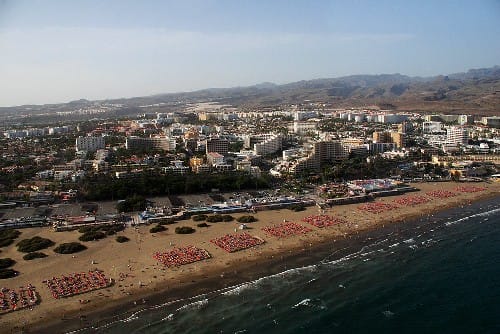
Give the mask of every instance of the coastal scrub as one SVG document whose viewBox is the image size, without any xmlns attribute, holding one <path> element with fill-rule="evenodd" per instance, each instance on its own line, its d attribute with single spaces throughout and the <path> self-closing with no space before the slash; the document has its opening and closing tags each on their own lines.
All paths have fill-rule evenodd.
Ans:
<svg viewBox="0 0 500 334">
<path fill-rule="evenodd" d="M 17 244 L 18 250 L 18 251 L 26 253 L 34 252 L 43 249 L 47 248 L 54 245 L 53 241 L 49 239 L 36 236 L 30 239 L 25 239 L 21 241 Z"/>
</svg>

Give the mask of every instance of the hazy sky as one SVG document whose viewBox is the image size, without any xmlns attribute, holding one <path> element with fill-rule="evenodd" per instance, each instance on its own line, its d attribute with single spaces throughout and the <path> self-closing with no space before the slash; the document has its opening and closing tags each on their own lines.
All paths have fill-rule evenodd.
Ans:
<svg viewBox="0 0 500 334">
<path fill-rule="evenodd" d="M 76 0 L 46 1 L 0 0 L 0 106 L 62 102 L 82 98 L 97 99 L 138 96 L 209 88 L 250 85 L 266 81 L 283 83 L 300 80 L 358 74 L 398 73 L 423 76 L 459 72 L 472 68 L 489 67 L 500 63 L 500 0 L 440 1 L 386 1 L 380 0 L 312 1 L 289 0 L 167 1 L 108 1 Z"/>
</svg>

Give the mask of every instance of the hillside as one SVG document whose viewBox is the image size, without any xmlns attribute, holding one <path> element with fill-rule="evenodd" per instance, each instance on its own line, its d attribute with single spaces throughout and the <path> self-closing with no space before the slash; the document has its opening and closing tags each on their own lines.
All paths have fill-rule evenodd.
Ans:
<svg viewBox="0 0 500 334">
<path fill-rule="evenodd" d="M 306 80 L 280 85 L 265 83 L 247 87 L 219 88 L 206 89 L 192 92 L 173 93 L 150 96 L 98 101 L 80 100 L 62 104 L 0 108 L 0 114 L 22 115 L 48 113 L 71 110 L 103 104 L 121 104 L 126 111 L 137 111 L 136 107 L 162 103 L 164 108 L 173 110 L 191 102 L 216 101 L 242 107 L 252 107 L 303 103 L 307 100 L 331 103 L 335 107 L 349 107 L 376 106 L 404 111 L 459 113 L 486 115 L 500 115 L 500 65 L 491 68 L 473 69 L 466 72 L 434 77 L 411 77 L 399 74 L 363 75 L 356 75 L 337 78 Z"/>
<path fill-rule="evenodd" d="M 500 114 L 500 66 L 486 69 L 474 69 L 467 72 L 427 78 L 411 77 L 399 74 L 363 75 L 356 75 L 338 78 L 307 80 L 281 85 L 266 83 L 248 87 L 243 87 L 215 89 L 208 89 L 189 93 L 167 94 L 142 98 L 116 100 L 112 102 L 138 105 L 149 101 L 162 102 L 171 102 L 177 100 L 188 102 L 203 100 L 214 100 L 238 106 L 251 107 L 285 104 L 302 103 L 306 100 L 328 102 L 339 107 L 350 107 L 374 105 L 392 108 L 403 111 L 413 111 L 459 113 L 494 115 Z"/>
</svg>

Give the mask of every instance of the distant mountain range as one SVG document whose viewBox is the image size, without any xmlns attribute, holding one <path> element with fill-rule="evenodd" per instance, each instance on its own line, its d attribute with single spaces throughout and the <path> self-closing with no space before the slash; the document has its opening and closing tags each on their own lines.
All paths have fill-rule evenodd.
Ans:
<svg viewBox="0 0 500 334">
<path fill-rule="evenodd" d="M 250 107 L 304 103 L 304 101 L 324 101 L 339 107 L 352 107 L 375 106 L 385 109 L 393 109 L 404 111 L 459 113 L 493 115 L 500 115 L 500 65 L 489 68 L 473 69 L 466 72 L 432 77 L 411 77 L 399 74 L 357 75 L 335 78 L 306 80 L 280 85 L 267 82 L 248 87 L 214 88 L 190 92 L 163 94 L 151 96 L 97 101 L 80 100 L 62 104 L 0 108 L 0 112 L 26 112 L 28 107 L 31 112 L 44 111 L 70 110 L 95 104 L 95 102 L 121 104 L 128 109 L 146 105 L 163 104 L 167 107 L 191 102 L 214 101 L 241 107 Z"/>
</svg>

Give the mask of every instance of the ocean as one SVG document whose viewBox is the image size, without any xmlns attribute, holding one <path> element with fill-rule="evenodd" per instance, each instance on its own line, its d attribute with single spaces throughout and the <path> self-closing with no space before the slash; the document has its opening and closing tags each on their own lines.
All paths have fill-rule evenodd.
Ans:
<svg viewBox="0 0 500 334">
<path fill-rule="evenodd" d="M 191 298 L 157 305 L 149 305 L 140 310 L 126 311 L 114 319 L 77 332 L 84 333 L 306 333 L 500 333 L 500 204 L 497 198 L 446 211 L 409 223 L 404 223 L 395 231 L 374 238 L 368 237 L 358 249 L 342 249 L 331 252 L 320 259 L 313 257 L 308 265 L 288 269 L 279 273 Z"/>
</svg>

